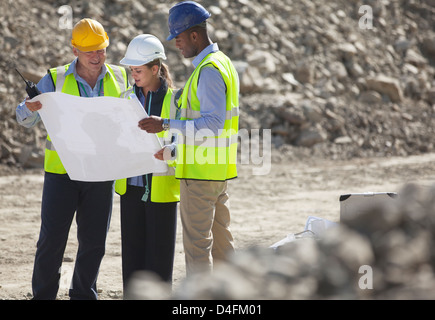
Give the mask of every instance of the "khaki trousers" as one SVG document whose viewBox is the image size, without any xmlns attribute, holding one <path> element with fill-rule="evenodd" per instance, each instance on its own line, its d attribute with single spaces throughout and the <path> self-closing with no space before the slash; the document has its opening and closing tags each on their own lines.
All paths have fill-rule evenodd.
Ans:
<svg viewBox="0 0 435 320">
<path fill-rule="evenodd" d="M 227 192 L 227 182 L 215 181 L 207 181 L 183 179 L 180 182 L 180 213 L 183 229 L 183 241 L 186 263 L 186 270 L 187 276 L 198 271 L 207 270 L 211 271 L 213 267 L 213 261 L 225 260 L 227 254 L 234 252 L 234 247 L 233 238 L 230 229 L 230 221 L 229 198 Z"/>
</svg>

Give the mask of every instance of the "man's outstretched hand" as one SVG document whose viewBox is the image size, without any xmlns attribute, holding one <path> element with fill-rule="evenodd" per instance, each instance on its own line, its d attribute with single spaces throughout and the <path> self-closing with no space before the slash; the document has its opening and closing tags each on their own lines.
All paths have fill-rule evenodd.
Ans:
<svg viewBox="0 0 435 320">
<path fill-rule="evenodd" d="M 138 125 L 141 129 L 146 131 L 149 133 L 157 133 L 163 131 L 163 126 L 162 128 L 163 120 L 161 117 L 154 116 L 152 115 L 147 118 L 145 118 L 139 121 Z"/>
</svg>

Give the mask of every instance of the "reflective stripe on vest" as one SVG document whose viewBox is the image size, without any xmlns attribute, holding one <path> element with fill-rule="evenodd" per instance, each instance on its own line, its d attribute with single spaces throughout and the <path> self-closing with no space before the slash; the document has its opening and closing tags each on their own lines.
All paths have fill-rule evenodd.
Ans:
<svg viewBox="0 0 435 320">
<path fill-rule="evenodd" d="M 151 201 L 154 202 L 164 203 L 169 202 L 178 202 L 180 199 L 180 184 L 179 180 L 175 178 L 175 161 L 167 161 L 168 167 L 168 171 L 161 173 L 153 173 L 151 183 Z M 177 109 L 175 101 L 175 94 L 172 89 L 169 88 L 165 96 L 162 107 L 161 116 L 163 118 L 176 119 L 177 115 Z M 120 179 L 115 181 L 115 192 L 121 195 L 125 194 L 127 187 L 127 179 Z M 171 144 L 171 136 L 169 135 L 169 131 L 163 131 L 157 134 L 163 145 Z"/>
<path fill-rule="evenodd" d="M 200 130 L 193 136 L 181 136 L 178 141 L 176 174 L 176 178 L 186 179 L 213 180 L 222 181 L 237 177 L 236 159 L 237 161 L 237 146 L 239 111 L 239 103 L 238 99 L 239 87 L 238 75 L 233 65 L 228 57 L 220 51 L 207 55 L 194 71 L 185 85 L 181 99 L 181 120 L 191 120 L 201 117 L 200 108 L 200 103 L 196 95 L 198 84 L 199 75 L 202 68 L 207 67 L 213 67 L 218 69 L 224 80 L 226 87 L 226 116 L 224 126 L 219 132 L 217 137 L 209 130 Z M 186 126 L 192 125 L 189 121 Z M 193 129 L 185 132 L 193 132 Z"/>
<path fill-rule="evenodd" d="M 106 64 L 105 65 L 108 71 L 104 77 L 103 81 L 104 95 L 106 96 L 119 97 L 122 91 L 126 91 L 128 83 L 126 71 L 123 67 Z M 77 96 L 81 95 L 78 86 L 78 85 L 73 73 L 72 73 L 67 76 L 65 74 L 71 64 L 66 65 L 50 69 L 49 72 L 53 80 L 56 92 L 61 92 Z M 61 174 L 67 173 L 59 157 L 49 136 L 47 135 L 44 164 L 44 168 L 46 172 Z"/>
</svg>

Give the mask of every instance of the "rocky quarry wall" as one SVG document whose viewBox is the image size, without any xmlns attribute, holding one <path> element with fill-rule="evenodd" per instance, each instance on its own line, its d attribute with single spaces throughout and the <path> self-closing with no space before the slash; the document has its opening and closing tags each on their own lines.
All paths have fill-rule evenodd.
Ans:
<svg viewBox="0 0 435 320">
<path fill-rule="evenodd" d="M 213 14 L 209 24 L 211 36 L 231 58 L 237 67 L 241 79 L 240 127 L 248 129 L 271 129 L 275 160 L 297 159 L 305 156 L 347 159 L 355 157 L 402 156 L 434 151 L 435 88 L 435 0 L 401 0 L 344 0 L 324 1 L 316 0 L 274 1 L 221 0 L 200 2 Z M 61 29 L 59 23 L 65 22 L 64 13 L 58 11 L 62 5 L 69 5 L 72 10 L 73 23 L 84 17 L 91 17 L 100 21 L 107 30 L 111 43 L 108 49 L 108 62 L 117 64 L 122 57 L 130 40 L 139 33 L 151 33 L 163 40 L 167 51 L 168 62 L 177 84 L 180 88 L 192 70 L 190 60 L 184 59 L 175 47 L 174 42 L 166 42 L 168 9 L 176 2 L 118 0 L 102 1 L 53 1 L 7 0 L 0 3 L 0 48 L 0 162 L 9 166 L 40 167 L 42 162 L 45 130 L 42 124 L 32 129 L 25 129 L 17 125 L 15 118 L 15 107 L 25 97 L 24 84 L 13 68 L 17 66 L 28 79 L 37 82 L 47 69 L 70 62 L 74 58 L 70 44 L 71 29 Z M 374 19 L 368 20 L 363 6 L 369 6 Z"/>
</svg>

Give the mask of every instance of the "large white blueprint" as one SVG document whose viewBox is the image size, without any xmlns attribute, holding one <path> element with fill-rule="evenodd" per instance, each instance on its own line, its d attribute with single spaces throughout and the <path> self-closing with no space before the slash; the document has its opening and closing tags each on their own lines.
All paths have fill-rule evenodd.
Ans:
<svg viewBox="0 0 435 320">
<path fill-rule="evenodd" d="M 72 180 L 87 181 L 105 181 L 141 175 L 154 172 L 167 172 L 166 162 L 155 159 L 153 155 L 162 147 L 156 134 L 149 134 L 138 127 L 138 121 L 148 116 L 137 99 L 127 99 L 107 97 L 84 98 L 57 92 L 51 92 L 39 95 L 30 101 L 35 101 L 39 100 L 42 104 L 42 108 L 38 111 L 55 148 L 68 174 Z"/>
</svg>

